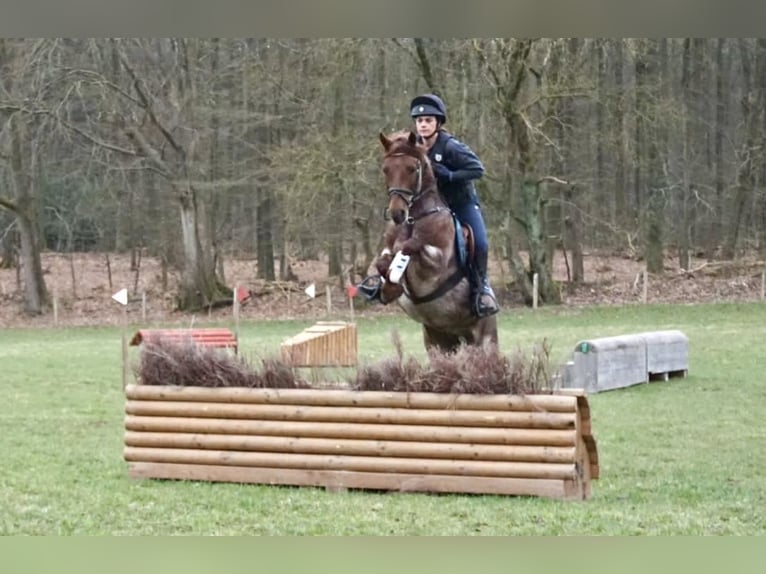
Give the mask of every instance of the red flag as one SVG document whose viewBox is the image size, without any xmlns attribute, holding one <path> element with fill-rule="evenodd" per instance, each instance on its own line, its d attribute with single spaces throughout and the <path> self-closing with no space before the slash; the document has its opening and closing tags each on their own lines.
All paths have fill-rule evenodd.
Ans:
<svg viewBox="0 0 766 574">
<path fill-rule="evenodd" d="M 240 304 L 245 302 L 251 297 L 251 293 L 246 287 L 242 286 L 238 286 L 236 292 L 237 299 Z"/>
</svg>

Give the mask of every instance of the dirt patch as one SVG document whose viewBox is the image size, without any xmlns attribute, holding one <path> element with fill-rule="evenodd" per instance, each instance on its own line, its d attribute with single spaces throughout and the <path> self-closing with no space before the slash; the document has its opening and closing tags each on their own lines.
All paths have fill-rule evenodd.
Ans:
<svg viewBox="0 0 766 574">
<path fill-rule="evenodd" d="M 71 254 L 44 253 L 42 259 L 47 286 L 56 299 L 56 314 L 29 318 L 22 311 L 22 295 L 16 269 L 0 269 L 0 327 L 34 326 L 41 327 L 51 326 L 55 321 L 61 326 L 119 324 L 122 308 L 110 296 L 125 286 L 131 299 L 127 310 L 131 323 L 188 325 L 194 322 L 231 320 L 231 306 L 193 315 L 174 311 L 174 299 L 177 277 L 171 273 L 167 278 L 167 289 L 163 288 L 161 268 L 158 261 L 152 258 L 143 258 L 139 272 L 131 270 L 129 255 L 109 254 L 109 265 L 104 254 L 79 253 Z M 251 260 L 227 261 L 225 272 L 228 285 L 240 284 L 252 292 L 252 298 L 240 309 L 242 321 L 323 318 L 327 316 L 329 290 L 332 316 L 350 317 L 351 309 L 344 288 L 337 279 L 328 280 L 326 261 L 299 261 L 292 266 L 298 281 L 267 283 L 256 280 L 255 262 Z M 728 263 L 693 259 L 690 272 L 682 270 L 669 255 L 663 275 L 650 275 L 648 279 L 647 300 L 651 303 L 692 303 L 726 301 L 751 301 L 761 299 L 763 262 L 750 258 Z M 643 262 L 626 256 L 595 253 L 587 253 L 585 259 L 585 283 L 575 286 L 567 283 L 567 267 L 563 257 L 558 253 L 554 263 L 554 278 L 562 283 L 563 306 L 578 306 L 616 304 L 640 304 L 643 298 Z M 490 267 L 493 283 L 503 308 L 521 307 L 524 303 L 512 287 L 506 267 L 496 262 Z M 397 306 L 368 305 L 357 299 L 354 306 L 355 315 L 402 313 Z M 304 291 L 311 284 L 315 284 L 316 298 L 310 299 Z"/>
</svg>

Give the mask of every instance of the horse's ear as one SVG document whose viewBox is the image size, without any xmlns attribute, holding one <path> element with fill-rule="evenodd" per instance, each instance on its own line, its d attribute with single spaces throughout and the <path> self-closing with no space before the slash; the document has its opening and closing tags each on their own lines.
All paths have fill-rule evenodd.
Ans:
<svg viewBox="0 0 766 574">
<path fill-rule="evenodd" d="M 392 145 L 392 141 L 381 131 L 379 135 L 380 140 L 385 150 L 388 151 L 391 145 Z"/>
<path fill-rule="evenodd" d="M 417 134 L 412 131 L 410 131 L 408 139 L 408 143 L 412 146 L 415 146 L 417 142 Z"/>
</svg>

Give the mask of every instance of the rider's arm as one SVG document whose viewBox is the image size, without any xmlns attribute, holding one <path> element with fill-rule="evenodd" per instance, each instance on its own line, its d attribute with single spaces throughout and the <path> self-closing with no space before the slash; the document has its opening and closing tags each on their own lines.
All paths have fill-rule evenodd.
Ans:
<svg viewBox="0 0 766 574">
<path fill-rule="evenodd" d="M 446 160 L 444 163 L 450 171 L 449 182 L 458 182 L 472 180 L 481 178 L 485 171 L 482 163 L 474 152 L 465 144 L 454 138 L 447 143 L 446 150 Z"/>
</svg>

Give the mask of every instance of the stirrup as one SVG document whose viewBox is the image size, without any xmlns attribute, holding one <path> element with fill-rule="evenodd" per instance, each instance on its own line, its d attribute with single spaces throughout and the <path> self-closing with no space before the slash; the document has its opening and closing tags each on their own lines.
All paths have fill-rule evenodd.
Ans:
<svg viewBox="0 0 766 574">
<path fill-rule="evenodd" d="M 364 278 L 357 286 L 357 290 L 363 294 L 368 301 L 380 300 L 380 292 L 383 282 L 382 275 L 371 275 Z"/>
<path fill-rule="evenodd" d="M 497 302 L 492 289 L 488 285 L 484 285 L 477 290 L 474 296 L 473 307 L 474 315 L 478 318 L 488 317 L 499 312 L 499 306 Z M 491 302 L 490 304 L 484 304 L 482 301 L 485 296 L 488 297 Z"/>
</svg>

